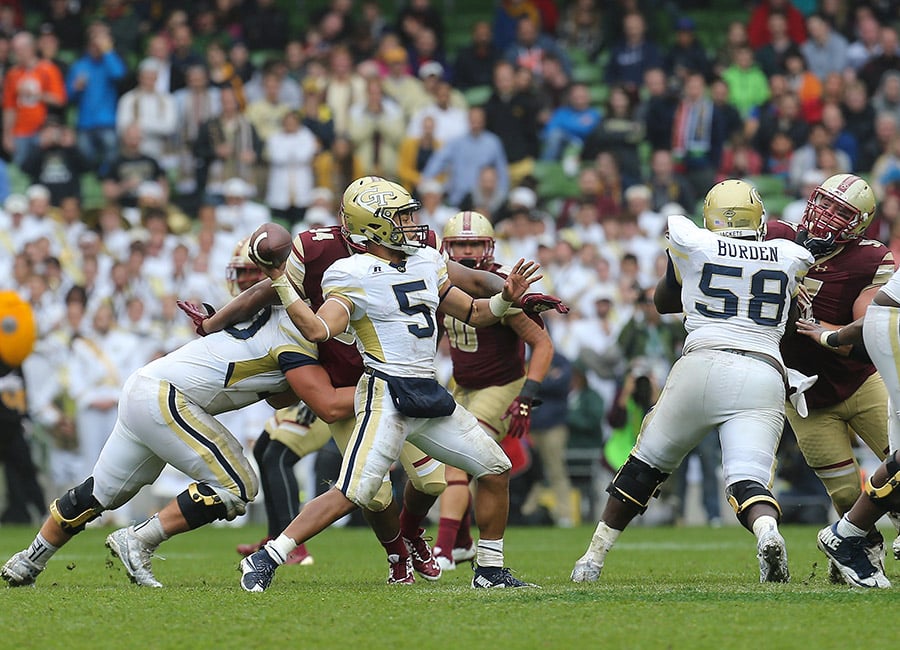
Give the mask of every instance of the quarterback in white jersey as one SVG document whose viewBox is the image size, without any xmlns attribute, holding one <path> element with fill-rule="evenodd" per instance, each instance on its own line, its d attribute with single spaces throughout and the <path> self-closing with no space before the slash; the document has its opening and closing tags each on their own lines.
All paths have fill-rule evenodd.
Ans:
<svg viewBox="0 0 900 650">
<path fill-rule="evenodd" d="M 780 509 L 771 491 L 775 454 L 783 427 L 786 372 L 778 350 L 800 282 L 814 261 L 809 251 L 789 241 L 761 242 L 764 207 L 756 189 L 743 181 L 729 180 L 712 187 L 704 203 L 705 231 L 682 216 L 669 217 L 669 269 L 657 288 L 661 299 L 666 292 L 679 294 L 688 334 L 682 357 L 675 363 L 657 404 L 645 417 L 640 434 L 630 456 L 607 490 L 611 495 L 586 554 L 577 562 L 570 578 L 576 582 L 597 581 L 607 552 L 632 518 L 645 511 L 651 497 L 688 454 L 713 428 L 719 432 L 726 494 L 740 522 L 756 535 L 761 581 L 786 582 L 789 577 L 784 541 L 777 529 Z"/>
<path fill-rule="evenodd" d="M 150 559 L 155 547 L 171 536 L 220 519 L 233 520 L 257 494 L 259 483 L 237 440 L 214 416 L 267 398 L 277 408 L 297 401 L 291 389 L 302 369 L 317 364 L 315 346 L 301 336 L 282 309 L 266 308 L 253 320 L 191 342 L 134 372 L 125 383 L 116 423 L 88 479 L 50 504 L 50 515 L 29 548 L 14 555 L 0 571 L 0 575 L 12 586 L 32 585 L 53 553 L 104 511 L 118 508 L 158 477 L 168 463 L 196 481 L 159 512 L 140 524 L 115 531 L 106 538 L 107 547 L 124 565 L 132 581 L 142 586 L 161 587 L 153 574 Z M 318 393 L 308 406 L 327 419 L 347 417 L 352 410 L 353 388 L 334 389 L 322 368 Z"/>
<path fill-rule="evenodd" d="M 867 535 L 884 514 L 900 510 L 900 456 L 897 451 L 900 447 L 900 269 L 876 293 L 864 316 L 837 330 L 826 329 L 814 321 L 800 321 L 797 326 L 798 331 L 809 336 L 827 348 L 834 349 L 847 345 L 864 344 L 865 350 L 883 379 L 889 395 L 888 426 L 891 452 L 875 472 L 867 479 L 864 490 L 850 510 L 836 523 L 818 532 L 818 546 L 839 569 L 849 585 L 870 588 L 887 588 L 892 586 L 879 562 L 873 562 L 868 549 Z M 895 558 L 900 558 L 900 549 L 896 540 L 893 548 Z"/>
<path fill-rule="evenodd" d="M 436 308 L 475 327 L 495 324 L 538 277 L 536 264 L 520 260 L 505 280 L 503 291 L 490 299 L 474 299 L 449 283 L 444 257 L 425 246 L 428 228 L 414 223 L 419 204 L 398 184 L 380 179 L 360 179 L 343 195 L 342 217 L 349 236 L 366 245 L 367 252 L 336 261 L 324 274 L 322 286 L 326 302 L 314 313 L 299 297 L 281 268 L 266 270 L 293 322 L 308 339 L 321 342 L 349 330 L 355 335 L 367 368 L 357 384 L 355 403 L 356 422 L 336 486 L 307 504 L 280 536 L 241 562 L 241 586 L 245 591 L 262 592 L 270 586 L 276 569 L 293 549 L 357 506 L 366 504 L 376 493 L 407 438 L 431 457 L 464 470 L 479 481 L 475 507 L 481 535 L 477 548 L 478 567 L 472 587 L 527 587 L 503 566 L 503 540 L 508 510 L 508 459 L 496 442 L 481 428 L 473 415 L 457 404 L 435 378 Z"/>
</svg>

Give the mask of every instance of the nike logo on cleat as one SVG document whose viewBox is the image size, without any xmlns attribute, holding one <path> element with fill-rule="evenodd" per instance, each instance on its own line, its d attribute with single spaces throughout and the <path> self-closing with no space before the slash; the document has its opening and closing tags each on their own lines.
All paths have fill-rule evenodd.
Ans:
<svg viewBox="0 0 900 650">
<path fill-rule="evenodd" d="M 505 585 L 501 583 L 502 584 L 495 585 L 488 579 L 482 576 L 477 576 L 474 581 L 480 586 L 485 588 L 500 587 L 505 587 Z"/>
</svg>

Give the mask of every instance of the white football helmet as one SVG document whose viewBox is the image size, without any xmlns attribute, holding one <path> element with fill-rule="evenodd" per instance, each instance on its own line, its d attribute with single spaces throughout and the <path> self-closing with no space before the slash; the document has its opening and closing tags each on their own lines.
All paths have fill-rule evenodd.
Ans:
<svg viewBox="0 0 900 650">
<path fill-rule="evenodd" d="M 413 198 L 401 185 L 378 177 L 365 177 L 352 183 L 343 195 L 341 207 L 341 221 L 349 240 L 358 244 L 367 240 L 410 255 L 427 246 L 428 225 L 402 225 L 399 219 L 400 215 L 417 212 L 421 207 L 421 203 Z"/>
<path fill-rule="evenodd" d="M 870 224 L 874 216 L 876 205 L 874 193 L 868 183 L 858 176 L 851 174 L 837 174 L 828 178 L 811 192 L 799 229 L 805 231 L 809 240 L 819 243 L 817 247 L 819 255 L 861 237 Z"/>
<path fill-rule="evenodd" d="M 711 188 L 705 198 L 703 206 L 703 215 L 706 228 L 720 235 L 735 238 L 754 238 L 761 241 L 764 232 L 765 210 L 762 200 L 756 187 L 744 181 L 736 179 L 728 179 L 717 184 Z"/>
</svg>

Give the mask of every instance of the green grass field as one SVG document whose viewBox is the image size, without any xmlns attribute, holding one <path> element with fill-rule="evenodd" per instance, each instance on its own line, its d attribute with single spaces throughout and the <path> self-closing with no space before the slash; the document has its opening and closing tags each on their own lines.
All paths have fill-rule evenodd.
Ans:
<svg viewBox="0 0 900 650">
<path fill-rule="evenodd" d="M 625 648 L 734 649 L 887 647 L 889 637 L 885 630 L 900 600 L 900 590 L 861 591 L 828 584 L 826 566 L 815 544 L 814 527 L 785 527 L 793 582 L 787 585 L 759 584 L 753 536 L 739 528 L 632 528 L 625 533 L 609 557 L 600 582 L 584 586 L 567 582 L 570 569 L 589 541 L 592 525 L 573 529 L 512 528 L 506 536 L 507 562 L 521 578 L 541 584 L 542 590 L 476 591 L 468 587 L 471 574 L 467 564 L 435 584 L 420 580 L 411 587 L 387 587 L 385 555 L 366 529 L 329 529 L 308 545 L 316 560 L 314 567 L 284 567 L 267 593 L 250 595 L 239 590 L 235 544 L 262 537 L 261 527 L 196 530 L 167 542 L 159 549 L 165 559 L 154 559 L 155 573 L 166 589 L 141 589 L 129 583 L 117 560 L 112 561 L 103 545 L 106 529 L 89 529 L 56 555 L 34 588 L 0 589 L 0 648 L 148 648 L 310 648 L 389 649 Z M 0 528 L 1 561 L 28 543 L 35 532 L 29 528 Z M 888 575 L 900 586 L 900 564 L 889 559 Z"/>
</svg>

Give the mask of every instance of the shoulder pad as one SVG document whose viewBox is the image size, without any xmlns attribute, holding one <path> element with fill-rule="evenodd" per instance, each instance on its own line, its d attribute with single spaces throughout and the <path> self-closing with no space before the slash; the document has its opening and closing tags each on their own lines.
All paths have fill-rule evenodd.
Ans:
<svg viewBox="0 0 900 650">
<path fill-rule="evenodd" d="M 692 247 L 706 234 L 712 234 L 707 231 L 698 227 L 689 219 L 685 216 L 681 215 L 670 215 L 668 218 L 668 237 L 670 244 L 679 249 Z"/>
<path fill-rule="evenodd" d="M 436 232 L 429 227 L 428 234 L 426 240 L 426 245 L 431 248 L 438 250 L 440 249 L 440 243 Z"/>
</svg>

